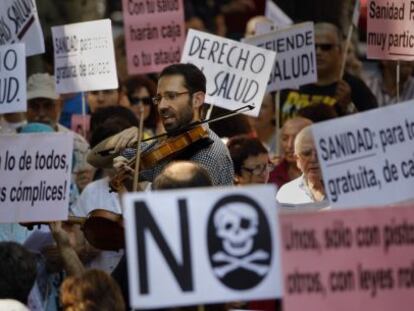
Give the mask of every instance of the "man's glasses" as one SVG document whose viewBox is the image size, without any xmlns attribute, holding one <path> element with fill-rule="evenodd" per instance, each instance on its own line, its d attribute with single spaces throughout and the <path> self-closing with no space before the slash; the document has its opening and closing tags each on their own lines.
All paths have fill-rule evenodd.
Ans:
<svg viewBox="0 0 414 311">
<path fill-rule="evenodd" d="M 139 105 L 142 101 L 142 104 L 147 105 L 152 105 L 152 101 L 151 97 L 147 96 L 148 97 L 138 97 L 128 96 L 130 103 L 132 106 Z"/>
<path fill-rule="evenodd" d="M 253 175 L 258 176 L 262 175 L 265 171 L 266 170 L 269 172 L 271 172 L 274 168 L 275 167 L 273 163 L 270 162 L 266 164 L 257 165 L 256 167 L 252 168 L 247 167 L 243 166 L 241 168 L 247 172 Z"/>
<path fill-rule="evenodd" d="M 183 92 L 178 92 L 168 91 L 161 95 L 157 95 L 151 99 L 155 105 L 157 105 L 161 102 L 162 98 L 163 98 L 168 101 L 174 101 L 177 97 L 185 94 L 189 94 L 191 92 L 187 91 Z"/>
<path fill-rule="evenodd" d="M 319 47 L 321 49 L 319 50 L 326 51 L 324 52 L 331 51 L 335 46 L 336 48 L 337 44 L 333 44 L 328 43 L 324 44 L 315 44 L 315 49 L 316 51 Z"/>
</svg>

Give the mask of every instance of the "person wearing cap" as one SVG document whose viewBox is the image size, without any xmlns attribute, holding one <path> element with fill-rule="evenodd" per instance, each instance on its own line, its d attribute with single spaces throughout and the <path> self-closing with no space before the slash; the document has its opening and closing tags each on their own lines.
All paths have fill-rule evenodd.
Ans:
<svg viewBox="0 0 414 311">
<path fill-rule="evenodd" d="M 93 174 L 93 169 L 86 163 L 86 156 L 89 150 L 89 145 L 85 139 L 80 135 L 72 131 L 60 124 L 58 122 L 63 105 L 63 102 L 60 97 L 56 92 L 54 77 L 46 73 L 37 73 L 30 76 L 27 83 L 27 98 L 28 102 L 26 115 L 28 124 L 33 122 L 42 123 L 49 125 L 57 132 L 72 132 L 74 139 L 74 160 L 72 169 L 74 180 L 79 191 L 82 191 L 85 186 L 92 180 Z M 72 198 L 71 201 L 75 199 L 76 198 Z"/>
</svg>

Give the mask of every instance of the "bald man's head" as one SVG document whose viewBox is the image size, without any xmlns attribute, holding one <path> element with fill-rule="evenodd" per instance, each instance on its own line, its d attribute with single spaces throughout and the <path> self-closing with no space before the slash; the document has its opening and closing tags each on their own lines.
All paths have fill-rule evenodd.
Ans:
<svg viewBox="0 0 414 311">
<path fill-rule="evenodd" d="M 255 35 L 256 35 L 256 25 L 260 23 L 261 24 L 268 24 L 269 26 L 273 26 L 273 22 L 268 18 L 267 17 L 262 15 L 258 15 L 258 16 L 253 17 L 247 22 L 245 32 L 245 37 L 251 37 Z"/>
<path fill-rule="evenodd" d="M 321 181 L 322 177 L 316 151 L 316 149 L 312 131 L 311 126 L 307 126 L 300 131 L 296 137 L 295 142 L 295 154 L 297 166 L 304 175 L 305 180 L 309 181 Z"/>
<path fill-rule="evenodd" d="M 212 186 L 212 182 L 211 178 L 206 170 L 195 162 L 187 161 L 176 161 L 167 165 L 159 175 L 155 179 L 153 185 L 153 189 L 157 190 L 168 189 L 190 188 L 195 187 L 205 187 Z"/>
<path fill-rule="evenodd" d="M 312 124 L 311 120 L 301 117 L 295 117 L 286 121 L 283 126 L 281 130 L 281 141 L 282 149 L 285 158 L 288 163 L 295 163 L 296 161 L 294 154 L 294 142 L 297 134 L 304 128 Z"/>
</svg>

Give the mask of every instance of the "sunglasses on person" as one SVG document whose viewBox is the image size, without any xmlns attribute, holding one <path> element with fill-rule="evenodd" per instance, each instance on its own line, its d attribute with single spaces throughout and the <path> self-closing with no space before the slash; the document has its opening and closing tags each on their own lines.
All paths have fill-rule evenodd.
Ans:
<svg viewBox="0 0 414 311">
<path fill-rule="evenodd" d="M 151 97 L 147 96 L 148 97 L 138 97 L 128 96 L 130 103 L 133 106 L 141 104 L 141 102 L 145 105 L 152 105 L 152 101 Z"/>
<path fill-rule="evenodd" d="M 324 52 L 331 51 L 335 46 L 336 48 L 337 44 L 326 43 L 324 44 L 315 44 L 315 49 L 316 51 L 319 47 L 321 49 L 319 50 L 326 51 Z"/>
</svg>

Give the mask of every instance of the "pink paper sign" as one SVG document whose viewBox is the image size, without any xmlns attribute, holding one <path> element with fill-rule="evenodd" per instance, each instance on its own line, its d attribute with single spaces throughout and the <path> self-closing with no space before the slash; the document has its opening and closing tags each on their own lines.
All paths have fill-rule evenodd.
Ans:
<svg viewBox="0 0 414 311">
<path fill-rule="evenodd" d="M 414 2 L 409 0 L 401 0 L 395 1 L 391 0 L 369 0 L 368 4 L 367 41 L 367 57 L 377 59 L 404 60 L 414 60 L 414 32 L 413 28 L 414 14 Z"/>
<path fill-rule="evenodd" d="M 337 311 L 362 310 L 390 310 L 407 311 L 413 309 L 414 301 L 414 205 L 393 207 L 344 210 L 297 214 L 285 214 L 280 217 L 283 280 L 284 286 L 284 311 L 305 310 L 333 310 Z"/>
<path fill-rule="evenodd" d="M 180 62 L 181 54 L 185 39 L 184 9 L 182 0 L 123 0 L 123 10 L 128 72 L 130 74 L 141 74 L 153 72 L 159 72 L 168 65 Z"/>
<path fill-rule="evenodd" d="M 72 131 L 73 131 L 84 137 L 84 138 L 88 140 L 90 136 L 90 115 L 87 115 L 73 114 L 71 118 L 71 127 Z"/>
</svg>

